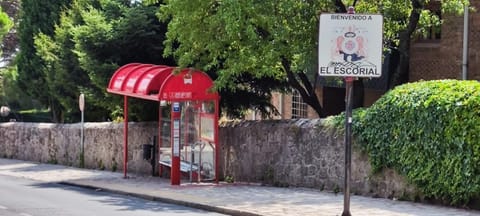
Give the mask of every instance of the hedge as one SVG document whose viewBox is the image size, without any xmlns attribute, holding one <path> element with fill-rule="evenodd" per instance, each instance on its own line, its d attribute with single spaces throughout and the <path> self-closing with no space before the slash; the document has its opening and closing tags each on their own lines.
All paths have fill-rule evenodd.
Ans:
<svg viewBox="0 0 480 216">
<path fill-rule="evenodd" d="M 355 114 L 357 118 L 353 126 L 354 133 L 363 148 L 368 154 L 374 170 L 378 171 L 385 167 L 393 168 L 405 176 L 420 189 L 426 198 L 456 205 L 466 205 L 470 200 L 480 198 L 480 83 L 476 81 L 438 80 L 418 82 L 402 85 L 388 92 L 369 108 L 361 110 Z"/>
</svg>

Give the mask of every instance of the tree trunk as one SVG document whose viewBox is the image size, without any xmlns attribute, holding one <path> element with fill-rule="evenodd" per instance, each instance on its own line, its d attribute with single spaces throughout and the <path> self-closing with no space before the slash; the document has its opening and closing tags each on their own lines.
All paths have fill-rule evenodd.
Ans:
<svg viewBox="0 0 480 216">
<path fill-rule="evenodd" d="M 282 59 L 282 64 L 286 72 L 288 79 L 289 84 L 298 91 L 301 96 L 303 101 L 314 109 L 320 118 L 326 117 L 323 111 L 323 109 L 317 96 L 314 87 L 308 79 L 306 75 L 302 72 L 296 74 L 291 70 L 290 66 L 290 62 L 284 57 Z"/>
<path fill-rule="evenodd" d="M 412 6 L 413 8 L 409 18 L 409 22 L 407 28 L 399 33 L 399 44 L 398 49 L 399 53 L 398 60 L 398 64 L 391 77 L 390 78 L 390 84 L 389 88 L 392 88 L 398 85 L 400 85 L 409 81 L 410 48 L 411 40 L 411 36 L 416 28 L 419 21 L 421 10 L 423 7 L 419 0 L 411 0 Z"/>
<path fill-rule="evenodd" d="M 50 98 L 50 105 L 49 105 L 51 113 L 51 117 L 52 117 L 51 121 L 54 123 L 64 123 L 63 114 L 63 112 L 60 103 L 54 99 L 52 98 Z"/>
<path fill-rule="evenodd" d="M 352 107 L 353 109 L 357 108 L 365 106 L 364 105 L 364 87 L 363 80 L 361 77 L 353 82 L 353 96 Z"/>
</svg>

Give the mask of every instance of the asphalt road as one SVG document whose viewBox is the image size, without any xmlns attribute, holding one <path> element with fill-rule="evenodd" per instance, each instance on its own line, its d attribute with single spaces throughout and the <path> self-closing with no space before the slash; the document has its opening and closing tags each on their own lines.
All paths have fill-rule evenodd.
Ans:
<svg viewBox="0 0 480 216">
<path fill-rule="evenodd" d="M 115 194 L 53 183 L 38 182 L 20 178 L 0 175 L 0 216 L 111 216 L 149 216 L 170 215 L 175 216 L 222 215 L 217 213 L 213 213 L 181 206 L 146 200 L 133 197 Z"/>
</svg>

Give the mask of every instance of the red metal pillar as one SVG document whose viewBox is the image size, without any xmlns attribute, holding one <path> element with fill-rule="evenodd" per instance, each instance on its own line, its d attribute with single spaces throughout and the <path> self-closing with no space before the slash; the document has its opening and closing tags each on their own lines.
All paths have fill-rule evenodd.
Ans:
<svg viewBox="0 0 480 216">
<path fill-rule="evenodd" d="M 214 123 L 214 131 L 215 153 L 215 181 L 218 185 L 219 181 L 219 161 L 220 145 L 218 137 L 219 117 L 219 99 L 218 96 L 216 100 L 215 98 L 215 109 L 214 116 L 215 114 Z"/>
<path fill-rule="evenodd" d="M 126 96 L 124 96 L 124 164 L 123 168 L 124 174 L 124 178 L 127 178 L 127 172 L 128 154 L 128 97 Z"/>
<path fill-rule="evenodd" d="M 171 185 L 180 185 L 180 128 L 181 114 L 180 110 L 181 110 L 180 104 L 181 103 L 176 102 L 172 103 L 171 118 L 171 145 L 172 149 L 171 174 Z"/>
<path fill-rule="evenodd" d="M 184 145 L 188 145 L 189 144 L 188 140 L 190 131 L 188 130 L 190 129 L 189 122 L 189 118 L 190 118 L 189 114 L 189 110 L 186 109 L 189 107 L 185 107 L 184 118 L 184 134 L 183 132 L 184 138 Z M 189 156 L 187 151 L 185 151 L 184 154 L 184 160 L 188 160 Z M 192 164 L 194 162 L 190 160 Z"/>
<path fill-rule="evenodd" d="M 159 117 L 158 122 L 158 141 L 157 145 L 158 157 L 158 161 L 156 161 L 156 162 L 158 166 L 159 176 L 162 176 L 163 172 L 163 167 L 159 162 L 161 159 L 161 153 L 162 139 L 162 131 L 163 127 L 162 120 L 162 109 L 161 102 L 159 102 L 159 109 L 158 113 Z"/>
<path fill-rule="evenodd" d="M 201 117 L 204 112 L 202 109 L 202 104 L 205 102 L 203 101 L 196 101 L 197 103 L 195 107 L 196 113 L 197 113 L 196 117 L 196 121 L 194 123 L 198 128 L 195 142 L 201 140 L 201 132 L 202 130 Z M 201 162 L 200 160 L 198 161 L 199 167 L 197 170 L 197 182 L 199 182 L 200 183 L 202 179 L 201 170 Z M 199 145 L 199 160 L 201 157 L 201 145 Z M 194 163 L 193 157 L 192 156 L 191 162 Z M 193 151 L 192 149 L 189 150 Z"/>
</svg>

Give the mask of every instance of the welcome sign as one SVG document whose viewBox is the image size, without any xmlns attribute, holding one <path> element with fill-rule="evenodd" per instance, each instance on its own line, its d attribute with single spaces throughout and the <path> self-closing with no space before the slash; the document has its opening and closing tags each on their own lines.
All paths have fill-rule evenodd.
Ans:
<svg viewBox="0 0 480 216">
<path fill-rule="evenodd" d="M 380 77 L 382 65 L 382 47 L 383 25 L 383 16 L 376 14 L 321 14 L 320 19 L 319 44 L 319 76 L 326 76 L 357 77 Z"/>
</svg>

